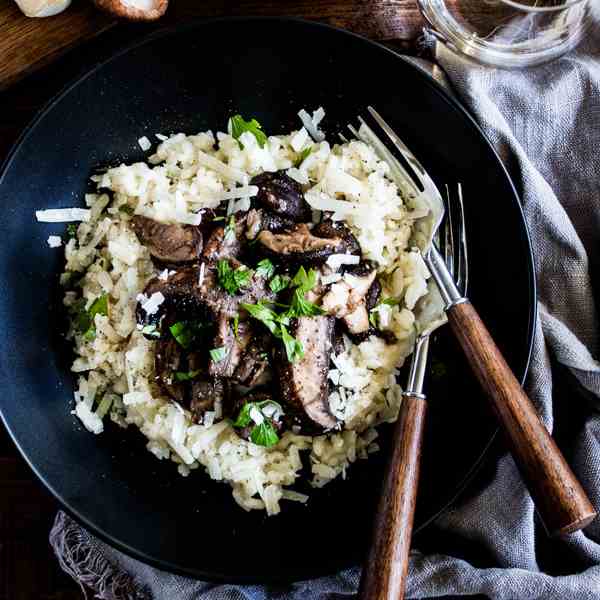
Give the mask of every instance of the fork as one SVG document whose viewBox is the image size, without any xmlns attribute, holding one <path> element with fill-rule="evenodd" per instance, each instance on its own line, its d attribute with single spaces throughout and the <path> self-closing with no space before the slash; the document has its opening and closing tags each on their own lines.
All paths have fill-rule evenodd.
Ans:
<svg viewBox="0 0 600 600">
<path fill-rule="evenodd" d="M 441 293 L 450 325 L 487 397 L 491 402 L 507 440 L 509 448 L 533 499 L 542 521 L 551 535 L 570 533 L 587 526 L 597 515 L 584 491 L 540 419 L 534 407 L 510 369 L 479 316 L 465 295 L 460 291 L 444 259 L 434 244 L 430 243 L 423 253 L 423 257 Z M 424 398 L 413 395 L 402 400 L 407 404 L 396 425 L 396 432 L 409 437 L 406 441 L 394 436 L 395 445 L 384 486 L 374 530 L 372 547 L 363 572 L 359 596 L 363 600 L 397 599 L 403 597 L 419 469 L 419 458 L 426 406 Z M 361 118 L 365 132 L 362 136 L 352 128 L 353 133 L 374 146 L 379 155 L 406 179 L 406 185 L 428 202 L 434 217 L 430 241 L 441 225 L 445 213 L 443 201 L 438 189 L 421 164 L 391 128 L 371 106 L 369 112 L 404 159 L 411 170 L 412 177 Z"/>
<path fill-rule="evenodd" d="M 448 321 L 439 319 L 421 326 L 416 339 L 409 374 L 393 436 L 396 442 L 385 482 L 374 529 L 375 533 L 370 558 L 364 568 L 359 598 L 402 598 L 404 593 L 420 470 L 421 449 L 428 403 L 423 390 L 431 334 Z M 444 259 L 450 272 L 455 273 L 458 287 L 466 293 L 468 285 L 468 265 L 466 239 L 464 235 L 464 213 L 462 193 L 462 185 L 457 185 L 457 198 L 458 218 L 453 218 L 453 205 L 450 188 L 446 186 L 448 209 L 441 236 Z M 380 557 L 387 554 L 391 557 L 382 562 Z M 400 506 L 393 505 L 396 498 Z M 434 292 L 430 282 L 430 293 Z"/>
</svg>

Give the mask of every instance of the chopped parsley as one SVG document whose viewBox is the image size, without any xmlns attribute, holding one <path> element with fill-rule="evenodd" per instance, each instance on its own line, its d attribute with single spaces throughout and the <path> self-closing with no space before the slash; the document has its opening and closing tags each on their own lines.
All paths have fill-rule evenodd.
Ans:
<svg viewBox="0 0 600 600">
<path fill-rule="evenodd" d="M 199 369 L 197 370 L 193 370 L 186 372 L 179 372 L 179 371 L 174 373 L 175 378 L 178 382 L 182 382 L 189 381 L 195 378 L 200 374 L 201 370 Z"/>
<path fill-rule="evenodd" d="M 220 260 L 217 265 L 217 274 L 219 284 L 231 295 L 235 295 L 240 289 L 249 285 L 253 275 L 253 271 L 243 266 L 233 269 L 227 260 Z"/>
<path fill-rule="evenodd" d="M 271 419 L 278 413 L 283 415 L 283 409 L 278 403 L 271 400 L 266 400 L 262 402 L 247 402 L 242 408 L 233 426 L 237 428 L 244 428 L 254 423 L 250 433 L 250 440 L 255 444 L 263 446 L 268 448 L 274 445 L 279 441 L 279 437 Z M 258 424 L 253 418 L 253 413 L 258 413 L 262 420 Z M 270 408 L 270 411 L 265 410 L 266 406 Z M 266 415 L 269 411 L 270 415 Z"/>
<path fill-rule="evenodd" d="M 217 216 L 212 219 L 213 222 L 223 221 L 225 220 L 225 216 Z"/>
<path fill-rule="evenodd" d="M 229 242 L 233 241 L 235 238 L 236 223 L 235 216 L 232 214 L 229 218 L 228 222 L 224 230 L 224 241 Z"/>
<path fill-rule="evenodd" d="M 210 324 L 197 321 L 179 321 L 170 326 L 169 329 L 176 341 L 185 349 L 189 349 L 200 335 L 202 331 L 210 326 Z"/>
<path fill-rule="evenodd" d="M 293 362 L 303 357 L 304 351 L 302 344 L 288 332 L 287 327 L 291 319 L 303 316 L 311 317 L 324 314 L 323 309 L 305 299 L 305 294 L 315 286 L 317 281 L 317 273 L 311 268 L 308 273 L 301 266 L 293 279 L 286 281 L 286 286 L 295 287 L 290 305 L 276 305 L 286 309 L 280 313 L 275 312 L 272 305 L 262 302 L 255 304 L 242 303 L 241 306 L 254 318 L 262 322 L 274 336 L 282 340 L 286 353 L 289 362 Z"/>
<path fill-rule="evenodd" d="M 285 325 L 280 325 L 281 334 L 281 338 L 284 345 L 287 357 L 289 362 L 292 363 L 304 356 L 304 349 L 301 342 L 289 334 Z"/>
<path fill-rule="evenodd" d="M 315 286 L 317 281 L 317 272 L 311 268 L 307 274 L 303 266 L 300 268 L 290 283 L 291 287 L 295 287 L 290 306 L 286 314 L 290 318 L 294 318 L 302 316 L 316 316 L 324 314 L 324 310 L 305 299 L 305 294 Z"/>
<path fill-rule="evenodd" d="M 291 279 L 288 275 L 276 275 L 270 280 L 269 285 L 270 289 L 275 293 L 279 293 L 281 291 L 285 289 L 289 286 Z"/>
<path fill-rule="evenodd" d="M 72 239 L 76 238 L 78 226 L 74 223 L 69 223 L 67 226 L 67 237 L 68 239 Z"/>
<path fill-rule="evenodd" d="M 244 132 L 249 132 L 253 134 L 257 141 L 258 145 L 262 148 L 264 147 L 267 141 L 267 135 L 263 132 L 261 124 L 257 120 L 253 118 L 249 121 L 245 121 L 242 116 L 238 114 L 230 118 L 229 124 L 230 124 L 232 137 L 238 140 L 239 147 L 243 150 L 244 147 L 239 138 Z"/>
<path fill-rule="evenodd" d="M 233 330 L 236 341 L 240 341 L 239 336 L 239 314 L 236 314 L 233 320 Z"/>
<path fill-rule="evenodd" d="M 390 307 L 396 306 L 400 304 L 400 300 L 393 298 L 386 298 L 377 304 L 369 313 L 369 321 L 372 326 L 377 329 L 379 328 L 379 323 L 378 308 L 383 305 L 392 306 Z"/>
<path fill-rule="evenodd" d="M 226 345 L 221 347 L 212 349 L 209 352 L 211 359 L 215 362 L 219 362 L 223 360 L 228 356 L 229 350 Z"/>
<path fill-rule="evenodd" d="M 250 433 L 250 439 L 254 444 L 269 448 L 275 445 L 279 441 L 279 437 L 273 425 L 270 420 L 265 419 L 261 424 L 254 427 Z"/>
<path fill-rule="evenodd" d="M 85 302 L 82 298 L 82 302 L 78 305 L 79 311 L 76 318 L 76 326 L 79 331 L 83 333 L 83 337 L 87 340 L 93 340 L 96 334 L 95 321 L 94 319 L 97 314 L 104 315 L 104 316 L 108 315 L 108 294 L 103 294 L 94 300 L 90 307 L 86 312 L 85 307 Z"/>
<path fill-rule="evenodd" d="M 301 151 L 301 152 L 294 164 L 295 167 L 298 168 L 310 154 L 312 151 L 312 147 L 308 147 Z"/>
<path fill-rule="evenodd" d="M 262 259 L 257 265 L 256 272 L 255 270 L 257 276 L 262 277 L 269 279 L 274 275 L 275 271 L 275 267 L 269 259 Z"/>
</svg>

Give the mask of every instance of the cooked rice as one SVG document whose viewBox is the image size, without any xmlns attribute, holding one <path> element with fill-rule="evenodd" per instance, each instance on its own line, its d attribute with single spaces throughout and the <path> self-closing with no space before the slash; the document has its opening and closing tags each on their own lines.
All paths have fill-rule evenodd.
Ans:
<svg viewBox="0 0 600 600">
<path fill-rule="evenodd" d="M 89 218 L 78 226 L 77 237 L 66 244 L 66 280 L 74 273 L 86 273 L 80 285 L 87 309 L 102 294 L 109 293 L 109 315 L 95 315 L 96 336 L 89 340 L 73 328 L 69 333 L 77 353 L 72 369 L 80 374 L 74 412 L 89 431 L 100 434 L 107 418 L 124 427 L 135 426 L 148 438 L 147 448 L 159 459 L 172 459 L 184 477 L 201 465 L 211 478 L 231 484 L 234 499 L 246 510 L 265 509 L 269 515 L 279 513 L 281 500 L 307 502 L 308 496 L 289 489 L 297 481 L 302 466 L 301 452 L 309 452 L 313 486 L 320 487 L 342 474 L 358 459 L 378 450 L 376 425 L 396 420 L 401 400 L 401 388 L 396 379 L 398 371 L 415 344 L 413 306 L 426 291 L 427 271 L 418 251 L 409 245 L 415 219 L 423 216 L 423 207 L 414 199 L 403 197 L 389 175 L 389 168 L 370 147 L 357 140 L 331 147 L 327 141 L 311 142 L 306 129 L 317 129 L 322 114 L 318 111 L 311 117 L 304 115 L 305 127 L 287 136 L 271 136 L 262 149 L 252 134 L 242 134 L 243 149 L 229 134 L 205 132 L 194 135 L 155 136 L 161 142 L 146 163 L 119 166 L 92 178 L 100 188 L 113 192 L 87 195 L 88 211 L 77 216 Z M 399 305 L 378 307 L 379 327 L 394 332 L 398 341 L 393 346 L 374 336 L 357 346 L 345 338 L 345 350 L 334 358 L 329 377 L 337 387 L 329 399 L 333 413 L 344 423 L 343 429 L 312 438 L 287 430 L 275 446 L 267 449 L 240 438 L 228 420 L 219 420 L 220 407 L 205 415 L 203 424 L 193 424 L 190 413 L 166 398 L 155 385 L 153 346 L 136 327 L 135 306 L 150 278 L 169 276 L 154 267 L 147 249 L 140 244 L 130 225 L 131 212 L 165 222 L 193 223 L 198 219 L 197 210 L 219 206 L 220 202 L 247 200 L 257 192 L 248 183 L 251 177 L 265 170 L 286 169 L 296 180 L 307 184 L 306 198 L 314 210 L 332 210 L 336 219 L 345 219 L 360 243 L 364 256 L 377 264 L 385 295 L 399 299 Z M 145 310 L 156 310 L 161 298 L 143 298 Z M 332 258 L 335 268 L 354 260 L 340 254 Z M 299 167 L 293 167 L 303 149 L 312 149 Z M 67 307 L 77 301 L 73 292 L 66 292 L 64 302 Z M 55 218 L 53 211 L 42 211 L 38 216 Z M 326 281 L 333 284 L 340 279 L 334 272 Z M 142 148 L 148 138 L 140 138 Z"/>
</svg>

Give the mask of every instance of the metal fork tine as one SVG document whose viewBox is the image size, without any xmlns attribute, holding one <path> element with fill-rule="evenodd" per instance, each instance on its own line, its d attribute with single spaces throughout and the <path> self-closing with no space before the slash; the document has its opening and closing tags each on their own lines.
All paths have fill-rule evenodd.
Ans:
<svg viewBox="0 0 600 600">
<path fill-rule="evenodd" d="M 428 176 L 424 168 L 415 156 L 387 123 L 372 106 L 368 106 L 367 109 L 371 115 L 383 130 L 392 142 L 415 171 L 420 180 L 421 177 Z"/>
<path fill-rule="evenodd" d="M 457 188 L 458 192 L 457 196 L 459 217 L 458 222 L 459 226 L 458 233 L 459 248 L 458 249 L 462 264 L 462 271 L 459 283 L 459 288 L 463 294 L 466 294 L 468 290 L 468 254 L 465 221 L 464 205 L 462 187 L 461 183 L 458 183 Z"/>
<path fill-rule="evenodd" d="M 452 205 L 449 186 L 446 183 L 446 195 L 447 199 L 446 214 L 447 221 L 444 230 L 444 258 L 448 269 L 454 278 L 456 278 L 455 269 L 455 254 L 454 231 L 454 223 Z"/>
</svg>

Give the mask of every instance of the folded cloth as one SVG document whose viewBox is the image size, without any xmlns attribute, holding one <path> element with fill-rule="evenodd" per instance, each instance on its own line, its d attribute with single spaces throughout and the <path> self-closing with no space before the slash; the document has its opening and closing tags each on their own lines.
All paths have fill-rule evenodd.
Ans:
<svg viewBox="0 0 600 600">
<path fill-rule="evenodd" d="M 600 33 L 596 32 L 574 52 L 548 65 L 529 70 L 501 71 L 475 65 L 439 45 L 435 49 L 437 61 L 452 82 L 454 89 L 474 114 L 510 170 L 521 195 L 535 255 L 539 298 L 539 311 L 527 390 L 549 428 L 553 428 L 553 415 L 567 410 L 580 416 L 578 428 L 571 434 L 569 453 L 573 467 L 595 506 L 600 508 L 600 377 L 598 325 L 590 274 L 600 270 Z M 433 533 L 456 541 L 463 549 L 454 551 L 446 542 L 443 555 L 412 551 L 407 596 L 413 598 L 482 594 L 494 599 L 553 600 L 600 598 L 600 519 L 584 530 L 552 543 L 542 531 L 531 500 L 509 455 L 505 455 L 498 461 L 493 479 L 479 494 L 457 503 L 431 526 Z M 207 584 L 162 572 L 123 555 L 95 538 L 64 514 L 59 513 L 49 539 L 64 570 L 102 599 L 302 600 L 343 598 L 354 595 L 359 577 L 358 567 L 334 576 L 279 588 Z M 579 382 L 560 392 L 554 364 Z M 559 553 L 565 558 L 552 574 L 543 571 L 549 555 Z"/>
</svg>

